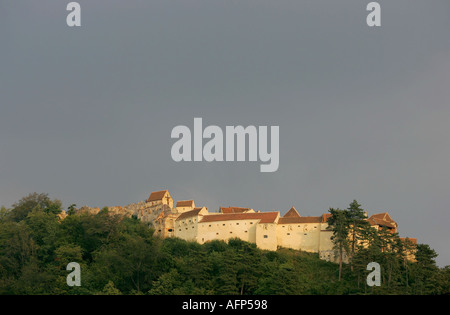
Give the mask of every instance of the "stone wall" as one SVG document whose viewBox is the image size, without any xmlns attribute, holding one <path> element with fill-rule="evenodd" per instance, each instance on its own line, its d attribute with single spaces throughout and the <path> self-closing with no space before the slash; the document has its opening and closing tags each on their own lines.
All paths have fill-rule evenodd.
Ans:
<svg viewBox="0 0 450 315">
<path fill-rule="evenodd" d="M 155 220 L 164 212 L 164 216 L 171 214 L 175 214 L 176 210 L 169 207 L 168 205 L 160 203 L 159 204 L 151 203 L 147 203 L 142 201 L 140 202 L 131 204 L 124 206 L 117 206 L 107 207 L 110 214 L 118 214 L 123 215 L 129 217 L 134 216 L 142 221 L 154 224 Z M 81 213 L 85 212 L 93 214 L 96 214 L 100 212 L 102 208 L 84 206 L 76 211 Z"/>
</svg>

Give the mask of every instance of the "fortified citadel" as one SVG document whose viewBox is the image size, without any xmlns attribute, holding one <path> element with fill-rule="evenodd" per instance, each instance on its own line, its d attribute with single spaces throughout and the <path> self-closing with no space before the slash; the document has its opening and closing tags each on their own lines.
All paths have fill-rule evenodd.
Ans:
<svg viewBox="0 0 450 315">
<path fill-rule="evenodd" d="M 282 216 L 279 211 L 275 212 L 264 212 L 256 211 L 250 208 L 232 207 L 220 207 L 218 212 L 209 212 L 207 207 L 196 207 L 193 200 L 177 201 L 176 206 L 168 190 L 151 192 L 149 198 L 145 201 L 121 207 L 108 207 L 109 213 L 135 217 L 144 222 L 151 223 L 155 230 L 155 235 L 163 238 L 176 237 L 189 241 L 195 241 L 201 244 L 213 240 L 221 240 L 226 241 L 231 238 L 239 238 L 245 241 L 256 244 L 258 248 L 268 250 L 276 250 L 281 247 L 309 252 L 318 253 L 321 259 L 330 260 L 335 260 L 332 239 L 331 241 L 332 231 L 327 230 L 327 222 L 331 214 L 327 213 L 317 216 L 301 216 L 294 207 Z M 372 215 L 366 219 L 375 230 L 385 228 L 393 232 L 397 232 L 397 224 L 387 212 Z M 84 206 L 78 210 L 82 212 L 97 213 L 102 209 Z M 408 239 L 415 243 L 417 239 Z"/>
</svg>

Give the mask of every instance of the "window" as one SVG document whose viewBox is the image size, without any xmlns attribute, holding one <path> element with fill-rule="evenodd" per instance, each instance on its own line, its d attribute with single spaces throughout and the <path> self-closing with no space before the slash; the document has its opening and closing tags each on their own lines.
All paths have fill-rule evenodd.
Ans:
<svg viewBox="0 0 450 315">
<path fill-rule="evenodd" d="M 168 229 L 168 232 L 173 232 L 173 229 Z"/>
<path fill-rule="evenodd" d="M 264 235 L 264 238 L 268 238 L 268 235 Z"/>
<path fill-rule="evenodd" d="M 236 225 L 239 225 L 239 223 L 236 223 Z"/>
<path fill-rule="evenodd" d="M 287 233 L 287 235 L 290 235 L 290 233 Z"/>
</svg>

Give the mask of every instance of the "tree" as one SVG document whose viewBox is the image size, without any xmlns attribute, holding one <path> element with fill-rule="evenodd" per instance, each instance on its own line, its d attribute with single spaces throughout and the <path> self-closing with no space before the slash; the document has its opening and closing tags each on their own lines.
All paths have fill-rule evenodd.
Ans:
<svg viewBox="0 0 450 315">
<path fill-rule="evenodd" d="M 228 241 L 229 246 L 234 250 L 235 266 L 237 273 L 237 278 L 240 296 L 245 293 L 252 292 L 257 286 L 258 280 L 261 273 L 259 269 L 255 268 L 258 264 L 261 259 L 261 257 L 258 253 L 256 246 L 256 244 L 252 244 L 244 241 L 238 238 L 233 238 Z"/>
<path fill-rule="evenodd" d="M 34 210 L 40 209 L 50 213 L 57 214 L 61 212 L 62 206 L 62 202 L 56 199 L 52 201 L 46 193 L 39 194 L 35 192 L 24 197 L 14 204 L 13 203 L 12 208 L 9 214 L 9 219 L 13 221 L 17 222 L 21 221 L 26 218 L 29 213 Z"/>
<path fill-rule="evenodd" d="M 436 265 L 435 259 L 438 255 L 429 245 L 425 244 L 417 244 L 417 249 L 415 255 L 416 263 L 411 266 L 410 271 L 410 277 L 412 284 L 413 294 L 434 294 L 438 293 L 438 277 L 439 269 Z"/>
<path fill-rule="evenodd" d="M 273 266 L 271 272 L 263 278 L 260 279 L 260 284 L 255 294 L 264 295 L 277 295 L 302 294 L 300 286 L 304 283 L 301 280 L 301 275 L 299 272 L 295 272 L 284 264 L 278 265 L 278 264 Z"/>
<path fill-rule="evenodd" d="M 434 269 L 436 268 L 436 264 L 435 259 L 438 255 L 435 251 L 436 250 L 431 249 L 429 245 L 425 244 L 418 244 L 417 247 L 417 251 L 415 256 L 418 264 L 423 268 L 428 269 Z"/>
<path fill-rule="evenodd" d="M 12 275 L 16 275 L 20 273 L 21 268 L 24 266 L 35 256 L 37 247 L 35 241 L 31 238 L 28 227 L 25 224 L 12 222 L 6 222 L 4 223 L 0 223 L 0 264 L 3 268 L 6 271 Z"/>
<path fill-rule="evenodd" d="M 76 213 L 76 204 L 72 204 L 68 207 L 67 214 L 68 215 L 72 215 Z"/>
<path fill-rule="evenodd" d="M 405 285 L 407 289 L 409 285 L 409 273 L 408 266 L 409 268 L 408 258 L 413 255 L 414 255 L 415 258 L 416 246 L 410 239 L 406 238 L 402 243 L 403 261 L 403 266 L 405 274 Z"/>
<path fill-rule="evenodd" d="M 117 289 L 112 281 L 109 281 L 105 286 L 101 292 L 96 295 L 122 295 L 122 293 Z"/>
<path fill-rule="evenodd" d="M 347 213 L 349 224 L 350 244 L 349 259 L 352 271 L 353 269 L 353 261 L 355 253 L 356 252 L 358 243 L 362 243 L 365 241 L 362 237 L 367 236 L 367 230 L 370 226 L 366 219 L 366 215 L 360 204 L 355 200 L 353 200 L 347 209 Z"/>
<path fill-rule="evenodd" d="M 58 245 L 59 242 L 63 240 L 62 235 L 60 238 L 60 228 L 57 216 L 53 212 L 41 210 L 39 206 L 32 210 L 23 221 L 27 225 L 30 234 L 35 243 L 38 245 L 37 254 L 42 262 L 47 263 L 54 259 L 54 251 Z"/>
<path fill-rule="evenodd" d="M 3 206 L 1 206 L 0 211 L 0 222 L 1 222 L 8 218 L 8 214 L 10 211 L 10 210 Z"/>
<path fill-rule="evenodd" d="M 154 281 L 152 285 L 152 289 L 147 292 L 151 295 L 173 295 L 175 291 L 179 291 L 182 286 L 182 280 L 180 279 L 180 275 L 176 269 L 172 269 L 171 271 L 163 274 L 157 279 L 159 280 Z"/>
<path fill-rule="evenodd" d="M 349 232 L 349 218 L 348 211 L 339 209 L 330 208 L 329 211 L 331 216 L 328 220 L 328 226 L 327 228 L 333 232 L 331 239 L 334 245 L 335 251 L 337 251 L 339 255 L 339 281 L 341 280 L 342 270 L 343 257 L 344 253 L 348 253 L 349 241 L 348 242 Z"/>
</svg>

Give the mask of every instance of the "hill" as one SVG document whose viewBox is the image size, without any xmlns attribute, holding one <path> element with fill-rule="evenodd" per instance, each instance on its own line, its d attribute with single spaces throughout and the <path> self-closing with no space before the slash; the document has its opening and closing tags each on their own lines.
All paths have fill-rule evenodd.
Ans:
<svg viewBox="0 0 450 315">
<path fill-rule="evenodd" d="M 227 241 L 213 241 L 202 244 L 171 238 L 164 239 L 154 236 L 152 228 L 136 218 L 110 214 L 106 208 L 96 214 L 84 213 L 70 213 L 64 220 L 60 220 L 61 203 L 41 196 L 32 202 L 19 202 L 10 209 L 3 209 L 0 216 L 0 294 L 129 294 L 178 295 L 193 294 L 236 295 L 349 294 L 449 294 L 450 267 L 439 269 L 434 262 L 435 252 L 426 245 L 418 247 L 417 262 L 400 263 L 394 260 L 386 260 L 390 264 L 382 264 L 382 287 L 367 287 L 365 277 L 369 272 L 355 266 L 344 265 L 342 280 L 338 280 L 339 265 L 319 259 L 318 255 L 289 249 L 280 249 L 276 251 L 267 251 L 259 249 L 253 244 L 237 239 Z M 81 267 L 81 286 L 69 287 L 65 281 L 69 272 L 65 269 L 69 262 L 78 262 Z"/>
</svg>

